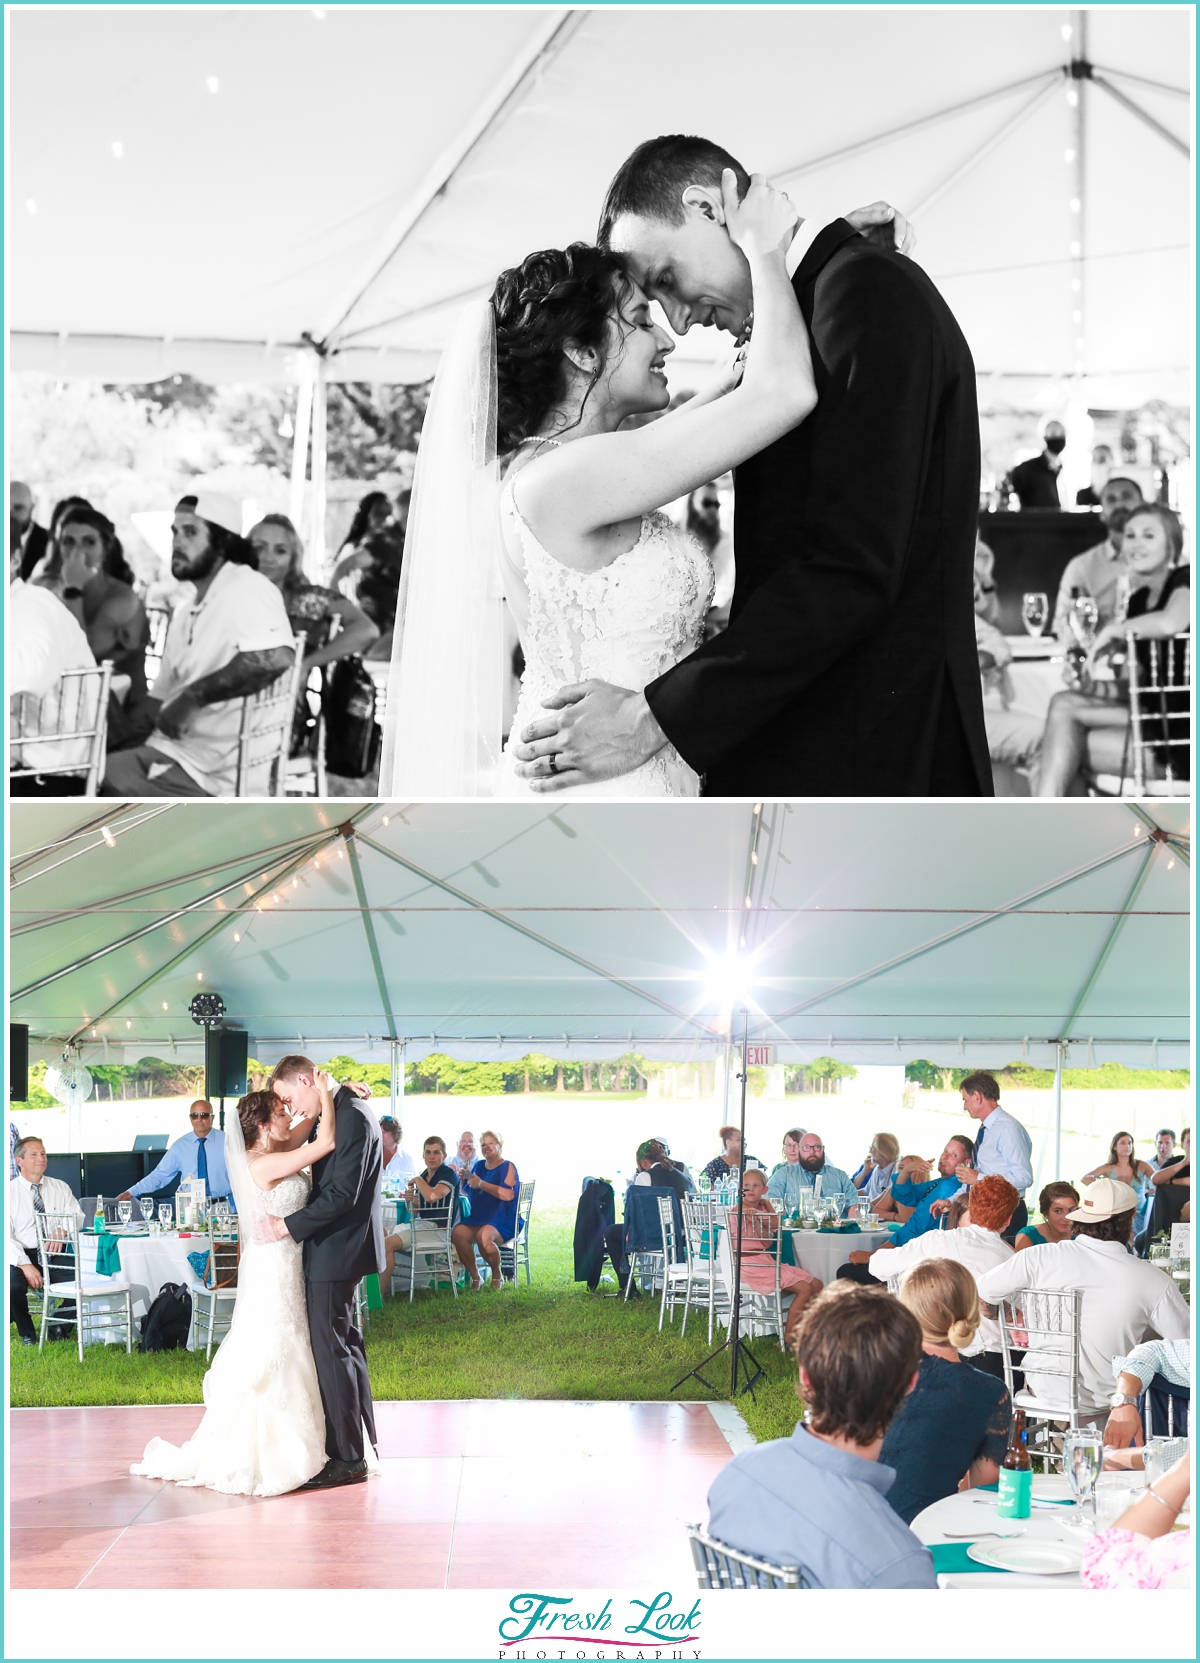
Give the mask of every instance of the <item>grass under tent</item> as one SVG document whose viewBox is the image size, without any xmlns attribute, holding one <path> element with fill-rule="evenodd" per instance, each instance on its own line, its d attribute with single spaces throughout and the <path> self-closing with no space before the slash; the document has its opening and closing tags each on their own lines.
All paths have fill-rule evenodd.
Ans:
<svg viewBox="0 0 1200 1663">
<path fill-rule="evenodd" d="M 704 1399 L 707 1395 L 695 1380 L 673 1395 L 670 1387 L 709 1352 L 705 1318 L 691 1315 L 686 1339 L 680 1338 L 681 1312 L 658 1333 L 658 1299 L 620 1301 L 610 1272 L 595 1295 L 573 1280 L 573 1212 L 535 1209 L 531 1242 L 533 1286 L 480 1294 L 418 1291 L 412 1303 L 401 1293 L 372 1314 L 366 1343 L 373 1395 L 380 1400 L 443 1400 L 481 1398 L 608 1400 Z M 81 1366 L 73 1340 L 48 1343 L 42 1352 L 22 1346 L 10 1326 L 11 1404 L 17 1407 L 200 1403 L 206 1363 L 203 1352 L 127 1353 L 118 1346 L 88 1346 Z M 789 1436 L 799 1417 L 795 1364 L 769 1335 L 751 1343 L 765 1374 L 752 1397 L 741 1392 L 736 1403 L 757 1440 Z M 706 1374 L 728 1392 L 729 1362 L 727 1354 Z"/>
</svg>

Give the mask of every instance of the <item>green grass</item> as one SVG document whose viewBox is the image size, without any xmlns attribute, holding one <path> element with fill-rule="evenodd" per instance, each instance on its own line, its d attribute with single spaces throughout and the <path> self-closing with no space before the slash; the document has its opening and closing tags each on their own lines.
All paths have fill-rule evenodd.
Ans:
<svg viewBox="0 0 1200 1663">
<path fill-rule="evenodd" d="M 671 1386 L 707 1353 L 706 1325 L 693 1315 L 686 1340 L 680 1338 L 680 1313 L 658 1333 L 658 1300 L 623 1301 L 603 1294 L 616 1291 L 611 1276 L 595 1295 L 573 1280 L 573 1213 L 535 1210 L 532 1239 L 533 1286 L 526 1291 L 471 1294 L 417 1292 L 412 1304 L 400 1294 L 371 1315 L 367 1350 L 373 1393 L 379 1400 L 497 1398 L 592 1400 L 651 1400 L 671 1398 Z M 11 1329 L 11 1403 L 16 1406 L 200 1403 L 206 1365 L 203 1353 L 175 1352 L 127 1355 L 115 1346 L 88 1346 L 81 1366 L 72 1340 L 48 1344 L 42 1353 L 22 1346 Z M 757 1403 L 743 1392 L 736 1401 L 756 1439 L 789 1436 L 798 1418 L 795 1365 L 769 1336 L 752 1344 L 767 1377 L 756 1386 Z M 728 1356 L 705 1373 L 728 1390 Z M 682 1400 L 708 1396 L 693 1380 L 674 1396 Z"/>
</svg>

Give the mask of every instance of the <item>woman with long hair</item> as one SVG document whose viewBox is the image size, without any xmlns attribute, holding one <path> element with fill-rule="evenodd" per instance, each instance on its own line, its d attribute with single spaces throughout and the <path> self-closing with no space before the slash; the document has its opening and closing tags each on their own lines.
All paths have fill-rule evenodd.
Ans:
<svg viewBox="0 0 1200 1663">
<path fill-rule="evenodd" d="M 1069 1215 L 1080 1206 L 1080 1196 L 1075 1187 L 1064 1181 L 1055 1181 L 1044 1186 L 1040 1192 L 1038 1204 L 1042 1219 L 1040 1227 L 1028 1222 L 1017 1234 L 1014 1240 L 1014 1250 L 1020 1251 L 1032 1246 L 1049 1245 L 1070 1240 L 1073 1234 L 1073 1226 Z"/>
</svg>

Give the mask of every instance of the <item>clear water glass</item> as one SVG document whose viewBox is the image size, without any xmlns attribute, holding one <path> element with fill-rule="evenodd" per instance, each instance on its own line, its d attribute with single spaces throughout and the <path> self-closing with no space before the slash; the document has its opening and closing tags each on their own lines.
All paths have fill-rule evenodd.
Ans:
<svg viewBox="0 0 1200 1663">
<path fill-rule="evenodd" d="M 133 1204 L 132 1199 L 123 1199 L 118 1201 L 118 1216 L 120 1223 L 124 1226 L 128 1226 L 132 1220 Z"/>
<path fill-rule="evenodd" d="M 1022 598 L 1022 619 L 1028 634 L 1036 638 L 1042 635 L 1049 618 L 1049 606 L 1047 593 L 1041 592 L 1026 592 Z"/>
<path fill-rule="evenodd" d="M 1099 620 L 1098 607 L 1094 597 L 1087 595 L 1082 595 L 1075 598 L 1072 603 L 1069 618 L 1071 630 L 1080 646 L 1089 651 L 1095 640 Z"/>
<path fill-rule="evenodd" d="M 154 1203 L 152 1197 L 148 1196 L 143 1196 L 138 1198 L 138 1203 L 141 1216 L 144 1222 L 149 1223 L 154 1213 Z"/>
<path fill-rule="evenodd" d="M 158 1207 L 158 1217 L 160 1226 L 164 1231 L 168 1229 L 173 1221 L 174 1210 L 170 1202 L 161 1202 Z"/>
<path fill-rule="evenodd" d="M 1095 1483 L 1103 1463 L 1103 1443 L 1099 1433 L 1090 1429 L 1065 1432 L 1063 1441 L 1064 1469 L 1080 1512 L 1080 1523 L 1084 1518 L 1084 1501 L 1090 1499 L 1092 1503 L 1092 1524 L 1095 1529 Z"/>
<path fill-rule="evenodd" d="M 1152 1485 L 1168 1471 L 1178 1460 L 1187 1455 L 1189 1446 L 1188 1438 L 1161 1435 L 1148 1438 L 1142 1455 L 1147 1485 Z"/>
</svg>

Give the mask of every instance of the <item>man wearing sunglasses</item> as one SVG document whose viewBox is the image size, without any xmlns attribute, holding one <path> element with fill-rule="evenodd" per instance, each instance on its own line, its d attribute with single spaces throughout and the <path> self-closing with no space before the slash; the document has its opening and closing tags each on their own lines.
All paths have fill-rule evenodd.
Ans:
<svg viewBox="0 0 1200 1663">
<path fill-rule="evenodd" d="M 157 1166 L 117 1199 L 127 1199 L 175 1188 L 175 1180 L 199 1177 L 206 1181 L 206 1193 L 210 1199 L 232 1198 L 226 1169 L 223 1132 L 214 1128 L 213 1106 L 206 1100 L 196 1100 L 191 1105 L 189 1115 L 191 1130 L 172 1144 Z"/>
</svg>

